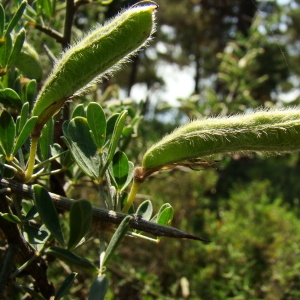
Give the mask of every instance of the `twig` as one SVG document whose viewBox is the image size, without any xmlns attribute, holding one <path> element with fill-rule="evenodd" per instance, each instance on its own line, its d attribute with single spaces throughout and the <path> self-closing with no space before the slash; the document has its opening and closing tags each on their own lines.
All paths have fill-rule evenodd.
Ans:
<svg viewBox="0 0 300 300">
<path fill-rule="evenodd" d="M 144 232 L 149 233 L 157 237 L 162 236 L 174 238 L 182 238 L 187 239 L 198 240 L 204 242 L 208 242 L 208 240 L 189 234 L 175 228 L 161 225 L 138 218 L 133 218 L 130 223 L 130 227 Z M 93 206 L 93 213 L 94 223 L 102 228 L 106 228 L 109 224 L 120 224 L 127 215 L 122 213 L 117 212 L 100 208 Z M 5 188 L 10 188 L 12 193 L 15 194 L 22 195 L 22 197 L 28 199 L 32 199 L 32 191 L 30 185 L 21 184 L 13 180 L 7 180 L 0 177 L 0 189 Z M 56 208 L 65 211 L 69 211 L 71 207 L 75 200 L 57 195 L 58 194 L 49 193 L 50 196 Z"/>
<path fill-rule="evenodd" d="M 63 38 L 62 34 L 51 28 L 42 26 L 43 25 L 35 24 L 37 23 L 28 22 L 28 26 L 29 25 L 44 33 L 49 36 L 55 39 L 59 44 L 63 44 L 64 41 Z"/>
</svg>

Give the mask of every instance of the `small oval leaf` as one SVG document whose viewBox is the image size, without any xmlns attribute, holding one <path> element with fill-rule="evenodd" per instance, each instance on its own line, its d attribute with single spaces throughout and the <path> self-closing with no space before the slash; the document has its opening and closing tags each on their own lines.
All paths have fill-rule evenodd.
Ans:
<svg viewBox="0 0 300 300">
<path fill-rule="evenodd" d="M 82 104 L 80 104 L 76 106 L 72 113 L 71 119 L 74 119 L 76 117 L 84 117 L 84 118 L 86 117 L 86 113 L 84 109 L 84 105 Z"/>
<path fill-rule="evenodd" d="M 12 154 L 14 146 L 14 143 L 16 131 L 16 126 L 12 117 L 8 112 L 4 110 L 1 114 L 0 119 L 0 142 L 2 147 L 5 152 L 6 156 L 6 159 L 11 160 L 12 160 Z"/>
<path fill-rule="evenodd" d="M 135 214 L 141 216 L 142 218 L 143 219 L 149 221 L 151 218 L 153 212 L 153 208 L 152 204 L 150 200 L 145 200 L 145 201 L 141 203 L 137 209 Z"/>
<path fill-rule="evenodd" d="M 21 130 L 22 130 L 26 123 L 28 119 L 29 113 L 29 104 L 27 101 L 22 107 L 21 112 L 18 118 L 19 122 L 18 120 L 17 133 L 19 134 Z"/>
<path fill-rule="evenodd" d="M 36 122 L 37 118 L 38 117 L 33 117 L 29 119 L 23 127 L 21 127 L 21 131 L 17 138 L 16 142 L 14 147 L 13 156 L 15 156 L 17 152 L 22 146 L 25 142 L 29 136 Z"/>
<path fill-rule="evenodd" d="M 129 171 L 129 163 L 127 157 L 125 153 L 121 151 L 117 151 L 119 152 L 116 152 L 113 158 L 113 173 L 115 181 L 117 185 L 117 188 L 120 192 L 127 181 L 127 179 Z"/>
<path fill-rule="evenodd" d="M 88 124 L 86 119 L 81 117 L 76 117 L 68 123 L 67 133 L 64 139 L 70 150 L 76 162 L 83 172 L 87 175 L 95 180 L 99 179 L 99 171 L 101 164 L 100 157 L 98 153 L 97 148 L 92 138 Z"/>
<path fill-rule="evenodd" d="M 8 62 L 8 66 L 10 66 L 13 64 L 20 53 L 24 43 L 25 39 L 25 28 L 21 29 L 17 35 L 11 52 Z"/>
<path fill-rule="evenodd" d="M 119 225 L 117 229 L 111 239 L 106 250 L 102 265 L 101 267 L 105 266 L 111 257 L 113 253 L 116 249 L 122 240 L 126 233 L 129 228 L 130 221 L 131 221 L 133 217 L 129 215 L 127 215 L 122 221 Z"/>
<path fill-rule="evenodd" d="M 70 235 L 68 245 L 68 250 L 72 250 L 81 240 L 89 230 L 91 226 L 92 220 L 92 207 L 91 203 L 87 200 L 82 199 L 82 200 L 75 201 L 72 205 L 70 211 L 70 219 L 69 223 L 70 227 Z"/>
<path fill-rule="evenodd" d="M 66 295 L 74 281 L 78 273 L 74 272 L 70 274 L 69 274 L 57 291 L 55 296 L 55 300 L 59 300 L 60 299 L 64 296 Z"/>
<path fill-rule="evenodd" d="M 4 219 L 10 222 L 19 224 L 20 222 L 21 224 L 21 220 L 16 215 L 8 213 L 0 213 L 0 216 Z"/>
<path fill-rule="evenodd" d="M 39 141 L 39 145 L 40 149 L 41 160 L 47 160 L 50 156 L 50 148 L 53 143 L 54 123 L 53 118 L 50 118 L 42 130 L 42 135 Z"/>
<path fill-rule="evenodd" d="M 94 273 L 98 273 L 98 268 L 90 261 L 88 259 L 82 258 L 76 255 L 70 251 L 56 246 L 50 246 L 46 252 L 48 254 L 50 254 L 56 257 L 69 264 L 77 266 L 77 267 L 89 270 Z"/>
<path fill-rule="evenodd" d="M 18 109 L 20 111 L 23 104 L 20 97 L 19 96 L 13 89 L 7 88 L 5 89 L 0 90 L 0 103 L 2 103 L 6 106 Z M 1 52 L 0 55 L 1 57 Z M 0 48 L 1 50 L 1 46 Z"/>
<path fill-rule="evenodd" d="M 105 114 L 102 108 L 98 103 L 94 102 L 93 102 L 88 105 L 87 110 L 87 120 L 90 128 L 92 132 L 92 137 L 95 143 L 99 150 L 101 150 L 104 144 L 106 136 L 106 119 Z"/>
<path fill-rule="evenodd" d="M 113 133 L 111 138 L 107 155 L 107 159 L 104 166 L 101 171 L 101 176 L 105 172 L 111 162 L 113 158 L 119 141 L 122 134 L 123 129 L 125 124 L 127 113 L 126 109 L 119 114 L 119 115 L 115 125 Z"/>
<path fill-rule="evenodd" d="M 45 188 L 37 184 L 36 184 L 34 185 L 33 186 L 33 199 L 34 199 L 37 210 L 42 220 L 53 236 L 58 240 L 61 245 L 64 245 L 64 240 L 60 224 L 58 215 L 56 209 L 48 192 Z"/>
<path fill-rule="evenodd" d="M 169 226 L 173 218 L 174 214 L 174 210 L 171 206 L 166 208 L 158 214 L 157 224 L 168 226 Z"/>
<path fill-rule="evenodd" d="M 92 284 L 89 292 L 88 299 L 89 300 L 104 300 L 107 291 L 108 285 L 108 280 L 106 276 L 104 275 L 99 275 Z"/>
<path fill-rule="evenodd" d="M 35 227 L 25 224 L 23 228 L 23 234 L 27 242 L 34 245 L 39 244 L 44 244 L 47 239 L 50 235 L 50 231 L 44 226 L 42 226 L 39 228 Z"/>
<path fill-rule="evenodd" d="M 5 33 L 6 35 L 10 33 L 16 26 L 17 24 L 18 26 L 19 21 L 21 18 L 25 10 L 27 5 L 27 1 L 25 0 L 20 4 L 20 5 L 17 10 L 13 17 L 10 21 L 6 29 Z"/>
</svg>

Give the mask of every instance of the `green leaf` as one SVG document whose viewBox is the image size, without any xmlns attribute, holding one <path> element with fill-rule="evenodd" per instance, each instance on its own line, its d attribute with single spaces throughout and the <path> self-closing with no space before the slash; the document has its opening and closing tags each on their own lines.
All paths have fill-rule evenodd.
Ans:
<svg viewBox="0 0 300 300">
<path fill-rule="evenodd" d="M 36 217 L 37 213 L 38 213 L 35 205 L 32 205 L 28 211 L 24 219 L 25 220 L 27 221 L 32 219 Z"/>
<path fill-rule="evenodd" d="M 7 63 L 9 59 L 12 49 L 12 38 L 10 34 L 3 36 L 4 42 L 2 41 L 1 45 L 0 46 L 0 68 L 5 68 L 7 67 Z M 0 75 L 3 71 L 7 72 L 7 70 L 2 70 L 2 72 L 0 72 Z"/>
<path fill-rule="evenodd" d="M 15 40 L 14 43 L 9 59 L 7 65 L 9 66 L 13 65 L 16 59 L 20 53 L 24 43 L 25 39 L 25 28 L 21 29 L 17 35 Z"/>
<path fill-rule="evenodd" d="M 98 272 L 98 268 L 90 261 L 88 259 L 82 258 L 76 255 L 70 251 L 56 246 L 53 246 L 49 247 L 46 253 L 54 256 L 69 264 L 74 265 L 80 268 L 89 270 L 93 273 L 97 273 Z"/>
<path fill-rule="evenodd" d="M 26 8 L 27 2 L 28 1 L 23 1 L 20 5 L 18 9 L 8 25 L 6 29 L 5 34 L 6 35 L 10 34 L 14 28 L 18 25 L 21 18 Z"/>
<path fill-rule="evenodd" d="M 127 138 L 128 138 L 133 134 L 134 130 L 134 128 L 130 125 L 125 127 L 124 128 L 122 132 L 122 135 Z"/>
<path fill-rule="evenodd" d="M 108 280 L 106 276 L 104 275 L 99 275 L 93 282 L 89 291 L 88 300 L 104 300 L 107 291 L 108 285 Z"/>
<path fill-rule="evenodd" d="M 108 153 L 107 155 L 107 159 L 104 166 L 101 171 L 101 176 L 105 172 L 112 160 L 114 155 L 119 141 L 122 134 L 123 129 L 125 124 L 127 113 L 127 111 L 125 110 L 120 113 L 116 122 L 112 136 L 110 141 Z"/>
<path fill-rule="evenodd" d="M 173 208 L 172 207 L 169 203 L 164 203 L 161 207 L 159 211 L 151 220 L 151 222 L 153 222 L 158 223 L 158 219 L 159 219 L 161 214 L 162 214 L 165 209 Z M 161 224 L 160 222 L 159 224 Z"/>
<path fill-rule="evenodd" d="M 50 234 L 50 230 L 49 232 L 46 227 L 42 226 L 39 228 L 35 227 L 25 224 L 23 228 L 24 232 L 23 233 L 25 238 L 27 242 L 34 245 L 39 244 L 44 244 Z"/>
<path fill-rule="evenodd" d="M 74 119 L 76 117 L 84 117 L 84 118 L 86 117 L 86 113 L 84 109 L 84 105 L 82 104 L 80 104 L 76 106 L 72 113 L 71 119 Z"/>
<path fill-rule="evenodd" d="M 117 185 L 117 189 L 120 191 L 121 191 L 127 180 L 129 169 L 129 163 L 126 154 L 123 152 L 119 151 L 114 155 L 113 162 L 113 173 L 115 181 Z"/>
<path fill-rule="evenodd" d="M 53 16 L 55 9 L 55 0 L 37 0 L 37 9 L 39 14 L 43 16 L 47 16 L 49 18 L 53 17 Z"/>
<path fill-rule="evenodd" d="M 15 156 L 17 152 L 22 146 L 28 138 L 35 124 L 38 117 L 33 117 L 29 119 L 22 128 L 20 133 L 17 138 L 14 148 L 13 152 L 13 156 Z"/>
<path fill-rule="evenodd" d="M 23 47 L 21 51 L 17 57 L 14 64 L 19 69 L 23 76 L 31 79 L 35 79 L 39 81 L 42 79 L 43 71 L 40 59 L 38 54 L 34 48 L 29 44 L 25 41 L 23 45 Z"/>
<path fill-rule="evenodd" d="M 27 101 L 22 107 L 21 112 L 18 118 L 17 127 L 17 133 L 19 134 L 21 130 L 22 130 L 26 123 L 28 119 L 29 113 L 29 104 Z"/>
<path fill-rule="evenodd" d="M 72 205 L 70 211 L 69 223 L 70 229 L 70 235 L 68 245 L 68 250 L 72 250 L 77 245 L 90 229 L 92 222 L 92 207 L 91 203 L 87 200 L 82 199 L 82 200 L 75 201 Z"/>
<path fill-rule="evenodd" d="M 13 107 L 11 108 L 16 108 L 19 110 L 21 110 L 23 104 L 20 97 L 14 90 L 9 88 L 5 88 L 5 89 L 0 90 L 0 103 L 2 103 L 6 106 Z"/>
<path fill-rule="evenodd" d="M 58 240 L 61 245 L 64 245 L 64 240 L 61 227 L 60 224 L 58 215 L 56 209 L 48 192 L 45 188 L 37 184 L 33 185 L 33 199 L 34 199 L 37 210 L 42 220 L 53 236 Z"/>
<path fill-rule="evenodd" d="M 123 186 L 122 191 L 124 191 L 124 190 L 130 183 L 131 182 L 134 175 L 134 164 L 130 161 L 128 161 L 128 167 L 129 167 L 127 179 L 124 185 Z"/>
<path fill-rule="evenodd" d="M 63 156 L 61 160 L 61 164 L 63 168 L 64 167 L 66 169 L 74 163 L 74 160 L 72 155 L 70 151 L 67 151 Z"/>
<path fill-rule="evenodd" d="M 94 142 L 92 138 L 88 124 L 86 119 L 81 117 L 76 117 L 69 122 L 67 130 L 67 134 L 64 139 L 70 150 L 76 162 L 83 172 L 87 175 L 95 180 L 99 179 L 99 171 L 101 163 L 100 159 L 100 155 L 98 154 L 97 147 Z"/>
<path fill-rule="evenodd" d="M 25 92 L 26 94 L 26 100 L 29 104 L 29 110 L 31 111 L 32 108 L 35 100 L 36 99 L 37 91 L 37 84 L 36 80 L 32 79 L 26 86 Z"/>
<path fill-rule="evenodd" d="M 108 141 L 111 137 L 112 133 L 113 134 L 116 123 L 118 119 L 119 115 L 118 113 L 112 115 L 108 118 L 107 122 L 106 133 L 106 140 Z"/>
<path fill-rule="evenodd" d="M 67 277 L 63 282 L 57 291 L 55 296 L 54 300 L 58 300 L 62 298 L 62 297 L 66 295 L 74 281 L 78 273 L 74 272 L 73 272 L 67 276 Z"/>
<path fill-rule="evenodd" d="M 157 224 L 168 226 L 169 226 L 173 218 L 174 214 L 174 210 L 172 206 L 170 204 L 170 206 L 165 208 L 159 212 L 157 220 Z"/>
<path fill-rule="evenodd" d="M 92 132 L 92 137 L 100 152 L 104 144 L 106 136 L 106 119 L 105 114 L 102 108 L 98 103 L 93 102 L 88 105 L 87 110 L 87 120 L 90 128 Z"/>
<path fill-rule="evenodd" d="M 145 200 L 145 201 L 141 203 L 137 209 L 135 214 L 141 216 L 142 218 L 143 219 L 149 221 L 151 218 L 153 212 L 153 208 L 152 204 L 150 200 Z"/>
<path fill-rule="evenodd" d="M 50 118 L 42 130 L 42 135 L 39 142 L 41 158 L 43 160 L 47 160 L 50 156 L 50 147 L 53 143 L 54 123 L 53 118 Z"/>
<path fill-rule="evenodd" d="M 47 17 L 51 18 L 53 15 L 54 14 L 55 2 L 54 0 L 42 0 L 41 3 L 42 1 L 42 6 L 43 12 Z"/>
<path fill-rule="evenodd" d="M 116 249 L 124 237 L 126 233 L 129 228 L 130 221 L 131 221 L 133 217 L 129 215 L 127 215 L 122 221 L 115 232 L 111 239 L 105 252 L 105 257 L 104 255 L 103 263 L 101 267 L 105 266 L 111 257 L 113 253 Z"/>
<path fill-rule="evenodd" d="M 12 117 L 8 112 L 4 110 L 1 114 L 0 119 L 0 142 L 4 151 L 6 155 L 6 159 L 11 160 L 13 151 L 15 137 L 16 131 L 16 126 Z"/>
<path fill-rule="evenodd" d="M 3 7 L 0 2 L 0 38 L 2 38 L 4 33 L 5 23 L 5 12 Z"/>
<path fill-rule="evenodd" d="M 21 221 L 18 216 L 17 216 L 13 214 L 7 213 L 3 213 L 3 215 L 0 211 L 0 216 L 4 219 L 10 222 L 19 224 L 20 222 L 21 224 Z"/>
</svg>

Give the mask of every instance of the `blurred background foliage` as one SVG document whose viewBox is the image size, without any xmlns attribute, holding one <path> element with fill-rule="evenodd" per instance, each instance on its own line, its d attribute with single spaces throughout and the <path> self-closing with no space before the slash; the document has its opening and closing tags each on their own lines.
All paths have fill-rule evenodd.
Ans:
<svg viewBox="0 0 300 300">
<path fill-rule="evenodd" d="M 150 197 L 158 206 L 168 201 L 175 208 L 175 215 L 172 225 L 190 233 L 211 239 L 211 243 L 207 245 L 196 242 L 165 239 L 158 245 L 141 240 L 125 239 L 115 260 L 110 269 L 111 290 L 107 299 L 300 299 L 300 219 L 300 171 L 299 154 L 265 158 L 240 154 L 229 157 L 212 158 L 208 166 L 198 170 L 178 169 L 158 174 L 149 179 L 142 187 L 139 196 L 140 200 Z M 300 57 L 299 53 L 300 11 L 300 1 L 212 0 L 156 0 L 159 5 L 156 36 L 149 48 L 138 56 L 113 78 L 104 82 L 96 88 L 90 99 L 101 102 L 108 110 L 112 103 L 126 103 L 139 109 L 144 117 L 126 152 L 130 159 L 138 164 L 142 155 L 148 147 L 179 125 L 191 119 L 215 115 L 228 115 L 242 112 L 259 107 L 267 108 L 299 104 Z M 80 6 L 76 14 L 72 32 L 72 40 L 79 38 L 97 22 L 102 22 L 116 14 L 121 8 L 131 6 L 136 1 L 116 0 L 107 6 L 100 5 L 96 1 Z M 185 98 L 163 98 L 160 93 L 169 79 L 158 70 L 170 65 L 185 73 L 188 68 L 194 88 L 192 93 Z M 57 56 L 68 43 L 59 43 L 27 24 L 27 41 L 38 51 L 45 75 L 50 70 L 52 64 L 49 50 Z M 57 1 L 55 13 L 44 17 L 45 25 L 61 31 L 64 23 L 64 1 Z M 83 298 L 85 277 L 76 279 L 78 300 Z M 138 87 L 145 92 L 142 99 L 130 99 L 132 89 Z M 59 269 L 53 265 L 49 271 L 57 281 Z M 3 1 L 6 9 L 10 7 L 12 1 Z M 97 248 L 97 244 L 87 245 L 89 249 Z M 185 82 L 177 82 L 184 90 Z"/>
</svg>

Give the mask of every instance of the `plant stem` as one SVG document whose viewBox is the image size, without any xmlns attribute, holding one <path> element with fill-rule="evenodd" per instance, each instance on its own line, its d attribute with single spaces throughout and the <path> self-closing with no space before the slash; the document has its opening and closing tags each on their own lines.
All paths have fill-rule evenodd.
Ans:
<svg viewBox="0 0 300 300">
<path fill-rule="evenodd" d="M 38 142 L 39 138 L 35 137 L 32 137 L 31 140 L 31 144 L 29 157 L 27 169 L 25 173 L 25 182 L 29 182 L 32 176 L 35 162 L 35 158 L 37 150 Z"/>
<path fill-rule="evenodd" d="M 140 187 L 141 182 L 134 180 L 132 185 L 131 188 L 130 192 L 128 196 L 127 201 L 122 210 L 123 213 L 127 213 L 129 210 L 135 198 L 138 191 L 139 185 Z"/>
</svg>

